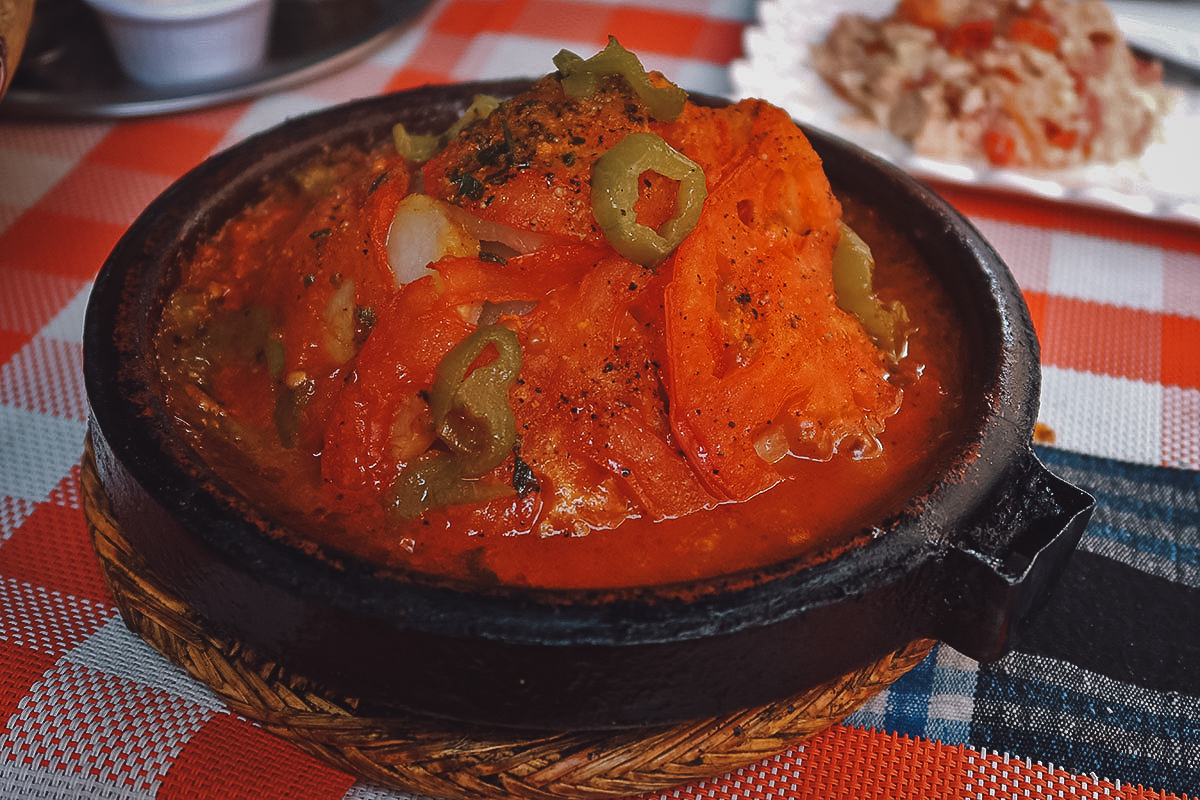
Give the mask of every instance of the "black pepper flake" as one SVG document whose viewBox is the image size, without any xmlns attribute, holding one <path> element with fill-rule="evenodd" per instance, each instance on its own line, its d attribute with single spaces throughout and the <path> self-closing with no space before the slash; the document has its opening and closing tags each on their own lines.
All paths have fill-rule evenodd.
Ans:
<svg viewBox="0 0 1200 800">
<path fill-rule="evenodd" d="M 481 261 L 503 265 L 507 265 L 508 261 L 507 259 L 495 253 L 481 249 L 478 256 Z"/>
<path fill-rule="evenodd" d="M 750 302 L 752 298 L 749 292 L 744 291 L 736 295 L 735 299 L 738 303 L 742 304 L 746 304 Z"/>
<path fill-rule="evenodd" d="M 321 241 L 328 238 L 332 232 L 332 228 L 328 227 L 323 228 L 312 231 L 308 234 L 309 238 L 314 241 Z"/>
<path fill-rule="evenodd" d="M 485 185 L 471 174 L 459 173 L 448 177 L 450 181 L 456 188 L 456 196 L 461 197 L 465 197 L 470 200 L 477 201 L 482 198 L 485 191 Z"/>
<path fill-rule="evenodd" d="M 531 468 L 519 455 L 514 452 L 514 461 L 512 485 L 519 497 L 525 497 L 533 492 L 540 491 L 540 486 Z"/>
<path fill-rule="evenodd" d="M 508 142 L 504 140 L 499 140 L 480 149 L 477 154 L 477 160 L 482 164 L 488 166 L 497 166 L 502 163 L 504 157 L 510 155 L 511 151 Z"/>
</svg>

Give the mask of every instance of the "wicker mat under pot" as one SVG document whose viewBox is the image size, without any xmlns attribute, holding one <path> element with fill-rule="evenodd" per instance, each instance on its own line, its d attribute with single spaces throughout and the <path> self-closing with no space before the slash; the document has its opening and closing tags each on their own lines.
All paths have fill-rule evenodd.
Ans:
<svg viewBox="0 0 1200 800">
<path fill-rule="evenodd" d="M 377 784 L 440 798 L 468 799 L 502 797 L 571 800 L 633 795 L 716 776 L 774 754 L 835 724 L 924 659 L 935 643 L 921 639 L 863 669 L 778 702 L 695 722 L 633 730 L 538 733 L 478 727 L 399 712 L 383 717 L 357 714 L 357 700 L 331 694 L 236 643 L 215 635 L 195 612 L 150 574 L 121 532 L 99 479 L 89 439 L 82 467 L 83 504 L 93 543 L 112 593 L 128 627 L 162 654 L 211 688 L 232 710 L 335 767 Z"/>
</svg>

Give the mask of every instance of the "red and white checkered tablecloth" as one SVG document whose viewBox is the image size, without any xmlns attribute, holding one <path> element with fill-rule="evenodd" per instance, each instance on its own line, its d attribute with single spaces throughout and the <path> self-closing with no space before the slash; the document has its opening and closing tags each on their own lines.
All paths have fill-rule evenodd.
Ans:
<svg viewBox="0 0 1200 800">
<path fill-rule="evenodd" d="M 427 83 L 542 74 L 559 48 L 594 52 L 611 33 L 687 88 L 720 95 L 730 92 L 727 65 L 741 54 L 741 29 L 755 14 L 752 0 L 642 0 L 439 0 L 365 61 L 311 84 L 227 106 L 149 119 L 96 122 L 6 122 L 0 104 L 0 798 L 286 798 L 290 800 L 383 800 L 401 795 L 366 784 L 311 758 L 224 709 L 214 696 L 133 636 L 122 624 L 92 555 L 79 499 L 79 479 L 87 410 L 82 383 L 82 318 L 92 279 L 115 241 L 149 201 L 204 157 L 285 118 L 351 99 Z M 973 220 L 1010 265 L 1025 293 L 1043 345 L 1044 379 L 1041 419 L 1064 451 L 1184 471 L 1200 471 L 1200 229 L 940 185 L 946 197 Z M 798 747 L 730 774 L 662 794 L 679 798 L 866 797 L 981 798 L 990 796 L 1168 798 L 1198 792 L 1199 788 L 1056 765 L 1037 752 L 1003 753 L 955 740 L 871 726 L 866 712 Z M 1182 696 L 1194 728 L 1176 739 L 1200 747 L 1200 701 Z M 930 675 L 961 675 L 954 653 L 941 651 Z M 949 702 L 937 712 L 952 723 L 959 711 Z"/>
</svg>

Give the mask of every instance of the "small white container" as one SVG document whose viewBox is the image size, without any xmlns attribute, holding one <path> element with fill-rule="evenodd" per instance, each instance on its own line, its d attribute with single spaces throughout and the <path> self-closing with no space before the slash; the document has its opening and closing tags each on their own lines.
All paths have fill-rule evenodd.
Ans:
<svg viewBox="0 0 1200 800">
<path fill-rule="evenodd" d="M 99 14 L 122 67 L 131 78 L 151 87 L 169 87 L 213 82 L 250 72 L 265 62 L 273 0 L 86 0 Z"/>
</svg>

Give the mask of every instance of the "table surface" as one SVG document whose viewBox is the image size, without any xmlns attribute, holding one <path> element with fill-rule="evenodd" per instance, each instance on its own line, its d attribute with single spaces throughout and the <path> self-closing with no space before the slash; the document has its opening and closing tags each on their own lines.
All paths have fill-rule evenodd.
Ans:
<svg viewBox="0 0 1200 800">
<path fill-rule="evenodd" d="M 424 84 L 541 74 L 561 47 L 593 53 L 611 33 L 688 89 L 729 94 L 729 63 L 741 55 L 743 28 L 755 18 L 752 0 L 614 2 L 606 0 L 440 0 L 357 65 L 317 81 L 249 101 L 173 116 L 121 121 L 37 123 L 0 117 L 0 796 L 8 798 L 395 798 L 400 794 L 357 781 L 258 730 L 127 631 L 90 552 L 78 491 L 87 409 L 82 383 L 82 321 L 91 283 L 110 248 L 149 201 L 204 157 L 289 117 L 358 97 Z M 1060 589 L 1017 650 L 997 664 L 980 665 L 941 645 L 922 665 L 836 727 L 757 764 L 663 793 L 662 797 L 1185 797 L 1200 786 L 1200 229 L 938 184 L 941 193 L 976 225 L 1007 261 L 1024 292 L 1042 343 L 1044 383 L 1040 419 L 1054 440 L 1038 450 L 1049 467 L 1097 495 L 1098 508 Z"/>
</svg>

